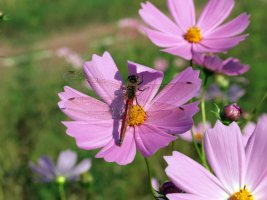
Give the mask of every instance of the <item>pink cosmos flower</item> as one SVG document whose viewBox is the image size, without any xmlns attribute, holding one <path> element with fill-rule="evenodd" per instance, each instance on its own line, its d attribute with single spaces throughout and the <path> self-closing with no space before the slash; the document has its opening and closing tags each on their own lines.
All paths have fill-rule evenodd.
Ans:
<svg viewBox="0 0 267 200">
<path fill-rule="evenodd" d="M 144 80 L 139 86 L 142 91 L 137 91 L 138 106 L 134 101 L 134 108 L 140 108 L 131 110 L 130 115 L 132 124 L 128 126 L 122 145 L 118 145 L 121 123 L 121 113 L 123 109 L 125 97 L 123 90 L 124 84 L 116 65 L 108 52 L 106 52 L 101 56 L 93 55 L 92 60 L 84 63 L 84 72 L 91 87 L 94 91 L 103 101 L 98 100 L 77 91 L 69 87 L 64 87 L 65 91 L 59 94 L 60 99 L 59 106 L 65 114 L 75 121 L 63 122 L 67 129 L 67 134 L 75 138 L 78 147 L 87 150 L 102 148 L 95 157 L 99 158 L 103 158 L 108 162 L 115 162 L 121 165 L 125 165 L 132 162 L 136 153 L 136 148 L 140 151 L 143 156 L 147 157 L 152 155 L 159 149 L 166 146 L 176 138 L 173 134 L 183 133 L 191 128 L 193 124 L 192 116 L 198 111 L 198 102 L 183 105 L 189 100 L 195 96 L 200 87 L 199 71 L 195 71 L 190 67 L 183 71 L 177 76 L 155 97 L 163 78 L 163 73 L 159 71 L 132 62 L 128 62 L 128 67 L 129 75 L 136 75 Z"/>
<path fill-rule="evenodd" d="M 204 132 L 205 132 L 204 128 L 203 123 L 200 122 L 197 126 L 193 126 L 192 129 L 193 134 L 196 140 L 196 142 L 201 143 L 204 136 Z M 190 130 L 186 132 L 185 133 L 180 135 L 180 138 L 187 141 L 192 142 L 193 140 L 191 132 L 191 130 Z M 206 124 L 205 128 L 207 129 L 211 128 L 211 126 L 210 122 L 207 121 Z"/>
<path fill-rule="evenodd" d="M 159 57 L 157 58 L 156 58 L 154 62 L 154 66 L 156 70 L 163 71 L 163 72 L 167 70 L 169 66 L 169 64 L 167 60 L 163 58 Z"/>
<path fill-rule="evenodd" d="M 239 60 L 235 58 L 229 58 L 225 60 L 224 61 L 217 56 L 215 55 L 206 55 L 198 53 L 195 53 L 193 56 L 193 60 L 195 64 L 199 65 L 210 71 L 215 73 L 222 74 L 230 76 L 237 76 L 243 74 L 248 71 L 249 67 L 250 66 L 241 64 Z"/>
<path fill-rule="evenodd" d="M 193 0 L 167 0 L 167 5 L 170 13 L 174 21 L 170 19 L 149 2 L 145 3 L 142 3 L 142 7 L 139 12 L 142 18 L 151 28 L 144 29 L 146 34 L 153 43 L 158 46 L 164 48 L 162 51 L 182 57 L 188 60 L 191 60 L 194 52 L 203 53 L 213 52 L 212 53 L 224 52 L 237 45 L 241 41 L 245 39 L 247 35 L 239 35 L 245 30 L 249 24 L 249 17 L 245 12 L 236 18 L 222 25 L 222 24 L 232 11 L 235 1 L 233 0 L 209 0 L 206 6 L 196 22 L 196 14 Z"/>
<path fill-rule="evenodd" d="M 213 129 L 206 130 L 205 139 L 205 150 L 208 160 L 213 172 L 213 174 L 195 161 L 180 153 L 174 151 L 172 156 L 166 156 L 165 159 L 167 161 L 168 165 L 166 172 L 171 181 L 178 187 L 187 193 L 179 193 L 167 195 L 168 199 L 173 200 L 267 200 L 267 157 L 265 156 L 267 152 L 267 139 L 266 135 L 267 129 L 267 120 L 266 118 L 259 121 L 246 147 L 243 145 L 241 132 L 239 126 L 234 122 L 229 126 L 225 126 L 220 122 L 218 121 Z"/>
</svg>

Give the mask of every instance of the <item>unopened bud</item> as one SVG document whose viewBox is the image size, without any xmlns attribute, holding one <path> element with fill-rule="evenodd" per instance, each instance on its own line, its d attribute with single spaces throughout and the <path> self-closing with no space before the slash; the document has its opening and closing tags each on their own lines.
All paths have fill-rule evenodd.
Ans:
<svg viewBox="0 0 267 200">
<path fill-rule="evenodd" d="M 170 194 L 173 193 L 182 193 L 182 190 L 176 187 L 172 182 L 168 181 L 164 183 L 160 186 L 160 193 L 164 195 Z"/>
<path fill-rule="evenodd" d="M 216 81 L 218 85 L 222 88 L 228 88 L 229 86 L 229 80 L 227 79 L 222 75 L 217 75 L 215 78 Z"/>
<path fill-rule="evenodd" d="M 59 175 L 56 179 L 56 182 L 61 185 L 63 185 L 65 183 L 66 179 L 65 177 L 60 175 L 60 177 Z"/>
<path fill-rule="evenodd" d="M 238 120 L 240 117 L 242 113 L 242 111 L 240 107 L 235 103 L 228 105 L 224 107 L 223 114 L 226 119 L 232 121 L 238 121 Z"/>
</svg>

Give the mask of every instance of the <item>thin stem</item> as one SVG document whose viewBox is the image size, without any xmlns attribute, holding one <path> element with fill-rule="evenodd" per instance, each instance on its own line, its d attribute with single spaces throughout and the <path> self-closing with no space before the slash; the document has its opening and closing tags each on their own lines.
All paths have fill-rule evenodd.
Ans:
<svg viewBox="0 0 267 200">
<path fill-rule="evenodd" d="M 175 141 L 172 141 L 171 144 L 171 150 L 173 153 L 175 145 Z"/>
<path fill-rule="evenodd" d="M 155 200 L 156 198 L 157 200 L 157 194 L 154 189 L 152 185 L 151 176 L 150 168 L 148 159 L 145 157 L 144 157 L 146 164 L 148 176 L 148 178 L 150 190 Z"/>
<path fill-rule="evenodd" d="M 190 66 L 193 67 L 193 60 L 191 58 L 190 62 Z"/>
<path fill-rule="evenodd" d="M 201 101 L 201 110 L 202 118 L 203 130 L 205 133 L 206 129 L 206 112 L 205 103 L 206 97 L 205 99 L 206 88 L 208 80 L 208 74 L 204 72 L 204 80 L 202 88 Z M 201 159 L 203 165 L 209 170 L 209 167 L 207 163 L 206 158 L 204 147 L 204 138 L 202 138 L 202 142 L 201 153 L 202 154 Z"/>
<path fill-rule="evenodd" d="M 64 189 L 64 184 L 60 183 L 59 182 L 58 187 L 60 198 L 60 200 L 66 200 L 66 197 Z"/>
<path fill-rule="evenodd" d="M 265 93 L 258 104 L 256 104 L 256 106 L 253 110 L 250 116 L 250 118 L 249 116 L 247 120 L 246 120 L 244 125 L 242 126 L 245 127 L 248 122 L 253 119 L 253 118 L 257 113 L 259 109 L 262 105 L 267 99 L 267 92 L 265 92 Z"/>
<path fill-rule="evenodd" d="M 202 155 L 199 147 L 197 143 L 196 139 L 192 130 L 191 131 L 190 130 L 191 134 L 194 146 L 200 159 L 202 159 Z"/>
</svg>

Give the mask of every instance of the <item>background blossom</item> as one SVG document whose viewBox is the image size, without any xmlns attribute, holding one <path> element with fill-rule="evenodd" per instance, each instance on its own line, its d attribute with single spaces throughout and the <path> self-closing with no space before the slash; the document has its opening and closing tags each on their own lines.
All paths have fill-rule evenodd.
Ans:
<svg viewBox="0 0 267 200">
<path fill-rule="evenodd" d="M 170 19 L 158 9 L 150 2 L 142 3 L 139 13 L 144 22 L 152 28 L 145 28 L 144 30 L 151 41 L 156 45 L 163 48 L 162 51 L 185 58 L 185 59 L 190 60 L 195 52 L 202 53 L 213 53 L 224 52 L 235 46 L 246 38 L 247 35 L 239 35 L 245 30 L 249 24 L 249 16 L 245 13 L 243 13 L 234 19 L 224 24 L 222 24 L 230 14 L 234 6 L 235 2 L 234 0 L 226 0 L 222 1 L 216 0 L 210 0 L 202 11 L 197 21 L 196 20 L 195 6 L 193 0 L 167 0 L 167 6 L 173 20 Z"/>
<path fill-rule="evenodd" d="M 57 178 L 61 177 L 65 179 L 65 180 L 69 180 L 73 181 L 78 179 L 80 175 L 88 171 L 91 167 L 91 161 L 90 159 L 86 159 L 82 160 L 78 165 L 77 162 L 77 155 L 74 151 L 68 150 L 67 150 L 60 152 L 56 166 L 53 162 L 49 157 L 45 156 L 42 157 L 38 159 L 38 165 L 37 165 L 32 162 L 30 164 L 31 169 L 38 174 L 43 182 L 56 182 Z"/>
</svg>

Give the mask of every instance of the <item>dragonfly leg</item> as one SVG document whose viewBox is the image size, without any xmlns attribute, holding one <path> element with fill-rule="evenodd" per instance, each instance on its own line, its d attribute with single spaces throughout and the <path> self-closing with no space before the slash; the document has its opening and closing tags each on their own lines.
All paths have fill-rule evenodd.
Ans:
<svg viewBox="0 0 267 200">
<path fill-rule="evenodd" d="M 135 98 L 136 103 L 139 107 L 140 105 L 138 102 L 137 98 Z"/>
<path fill-rule="evenodd" d="M 140 85 L 143 83 L 143 72 L 142 74 L 142 78 L 140 82 L 137 84 Z"/>
</svg>

